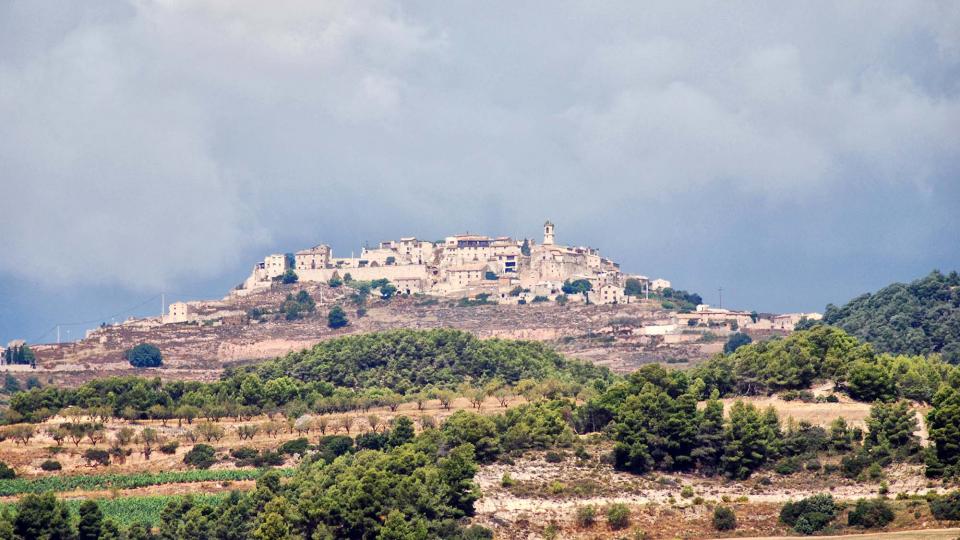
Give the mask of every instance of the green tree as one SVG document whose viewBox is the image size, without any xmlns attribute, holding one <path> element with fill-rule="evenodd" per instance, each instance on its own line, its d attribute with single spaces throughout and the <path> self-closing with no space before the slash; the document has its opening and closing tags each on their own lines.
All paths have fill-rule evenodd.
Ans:
<svg viewBox="0 0 960 540">
<path fill-rule="evenodd" d="M 141 343 L 130 349 L 125 352 L 125 357 L 131 365 L 138 368 L 151 367 L 159 367 L 162 363 L 162 355 L 159 349 L 154 345 L 147 343 Z"/>
<path fill-rule="evenodd" d="M 933 407 L 927 416 L 929 436 L 935 450 L 928 456 L 927 465 L 927 474 L 931 476 L 957 476 L 960 472 L 960 392 L 947 385 L 943 385 L 933 399 Z"/>
<path fill-rule="evenodd" d="M 349 321 L 348 321 L 346 313 L 339 305 L 334 305 L 328 313 L 328 327 L 335 329 L 341 328 L 347 325 Z"/>
<path fill-rule="evenodd" d="M 741 346 L 750 344 L 752 340 L 748 334 L 737 332 L 730 336 L 724 346 L 723 353 L 728 354 L 733 353 Z"/>
<path fill-rule="evenodd" d="M 287 269 L 281 277 L 281 282 L 284 284 L 292 284 L 298 282 L 299 278 L 296 272 L 292 269 Z"/>
<path fill-rule="evenodd" d="M 450 446 L 457 446 L 469 443 L 473 447 L 476 459 L 482 463 L 492 462 L 500 452 L 500 446 L 498 433 L 496 425 L 489 417 L 465 411 L 457 411 L 447 419 L 442 428 L 442 432 L 445 440 Z"/>
<path fill-rule="evenodd" d="M 738 400 L 732 405 L 728 420 L 725 426 L 724 435 L 725 445 L 722 460 L 723 468 L 728 476 L 735 479 L 744 479 L 749 477 L 753 471 L 764 464 L 774 456 L 773 450 L 769 447 L 772 430 L 770 426 L 755 406 Z"/>
<path fill-rule="evenodd" d="M 714 474 L 719 472 L 724 449 L 723 405 L 719 400 L 718 393 L 715 389 L 700 414 L 695 447 L 691 454 L 696 461 L 698 469 L 707 474 Z"/>
<path fill-rule="evenodd" d="M 23 497 L 17 505 L 16 517 L 13 523 L 15 533 L 20 539 L 69 540 L 74 536 L 69 510 L 64 502 L 57 499 L 54 494 L 49 492 L 42 494 L 29 494 Z"/>
<path fill-rule="evenodd" d="M 90 500 L 86 500 L 80 506 L 78 510 L 79 516 L 78 533 L 77 540 L 99 540 L 102 531 L 103 519 L 103 515 L 96 501 Z"/>
</svg>

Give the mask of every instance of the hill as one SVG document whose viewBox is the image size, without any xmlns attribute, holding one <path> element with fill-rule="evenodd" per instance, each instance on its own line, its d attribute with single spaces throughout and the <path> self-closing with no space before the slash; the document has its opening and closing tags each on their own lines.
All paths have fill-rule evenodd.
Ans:
<svg viewBox="0 0 960 540">
<path fill-rule="evenodd" d="M 862 295 L 839 307 L 829 304 L 825 310 L 824 323 L 836 326 L 861 339 L 870 343 L 881 352 L 916 355 L 920 354 L 941 353 L 947 362 L 955 364 L 960 363 L 960 275 L 955 271 L 945 274 L 934 270 L 927 276 L 907 284 L 894 283 L 875 292 Z"/>
</svg>

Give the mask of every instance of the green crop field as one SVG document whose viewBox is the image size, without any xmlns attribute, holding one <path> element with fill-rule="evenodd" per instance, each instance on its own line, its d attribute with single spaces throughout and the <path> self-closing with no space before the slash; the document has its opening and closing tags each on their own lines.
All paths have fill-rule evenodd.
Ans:
<svg viewBox="0 0 960 540">
<path fill-rule="evenodd" d="M 257 479 L 265 471 L 246 469 L 233 469 L 231 470 L 205 470 L 175 471 L 155 473 L 80 475 L 74 476 L 50 476 L 30 479 L 20 478 L 0 480 L 0 496 L 10 496 L 31 493 L 55 492 L 59 493 L 82 490 L 130 489 L 164 484 L 209 481 L 235 481 Z M 292 474 L 292 469 L 275 469 L 285 476 Z"/>
<path fill-rule="evenodd" d="M 163 495 L 159 496 L 144 496 L 95 499 L 106 518 L 111 518 L 122 527 L 126 527 L 135 522 L 145 522 L 156 525 L 163 509 L 170 501 L 183 499 L 185 495 Z M 216 504 L 228 496 L 228 492 L 214 494 L 204 494 L 190 495 L 198 504 Z M 70 499 L 65 502 L 76 519 L 79 507 L 85 499 Z M 15 513 L 15 504 L 11 503 L 0 504 L 0 509 L 8 508 Z"/>
</svg>

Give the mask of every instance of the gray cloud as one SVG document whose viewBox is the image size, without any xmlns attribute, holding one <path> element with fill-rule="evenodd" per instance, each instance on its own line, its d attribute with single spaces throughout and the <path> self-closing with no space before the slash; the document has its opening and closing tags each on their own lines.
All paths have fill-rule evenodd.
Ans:
<svg viewBox="0 0 960 540">
<path fill-rule="evenodd" d="M 367 240 L 410 232 L 429 237 L 457 229 L 531 235 L 545 216 L 561 222 L 561 234 L 605 248 L 639 272 L 664 273 L 710 287 L 699 258 L 678 259 L 677 252 L 717 260 L 743 237 L 772 251 L 750 254 L 755 272 L 773 272 L 758 260 L 778 250 L 799 268 L 820 256 L 844 255 L 852 245 L 877 261 L 901 261 L 907 252 L 925 266 L 958 262 L 957 247 L 930 257 L 924 247 L 958 224 L 951 210 L 960 202 L 960 8 L 955 2 L 807 2 L 794 4 L 691 2 L 494 4 L 367 2 L 188 2 L 160 0 L 92 3 L 9 2 L 0 7 L 0 199 L 12 211 L 0 212 L 0 273 L 45 287 L 116 284 L 135 291 L 190 287 L 193 282 L 227 276 L 234 282 L 257 253 L 328 240 L 341 252 Z M 732 267 L 716 280 L 763 282 Z M 791 236 L 791 251 L 781 246 L 784 235 Z"/>
</svg>

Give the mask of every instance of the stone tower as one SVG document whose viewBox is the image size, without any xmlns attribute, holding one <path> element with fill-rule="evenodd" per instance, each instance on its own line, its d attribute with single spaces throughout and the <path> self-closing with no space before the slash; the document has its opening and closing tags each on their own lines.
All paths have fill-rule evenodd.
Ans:
<svg viewBox="0 0 960 540">
<path fill-rule="evenodd" d="M 554 245 L 554 224 L 548 220 L 544 223 L 544 234 L 543 245 Z"/>
</svg>

